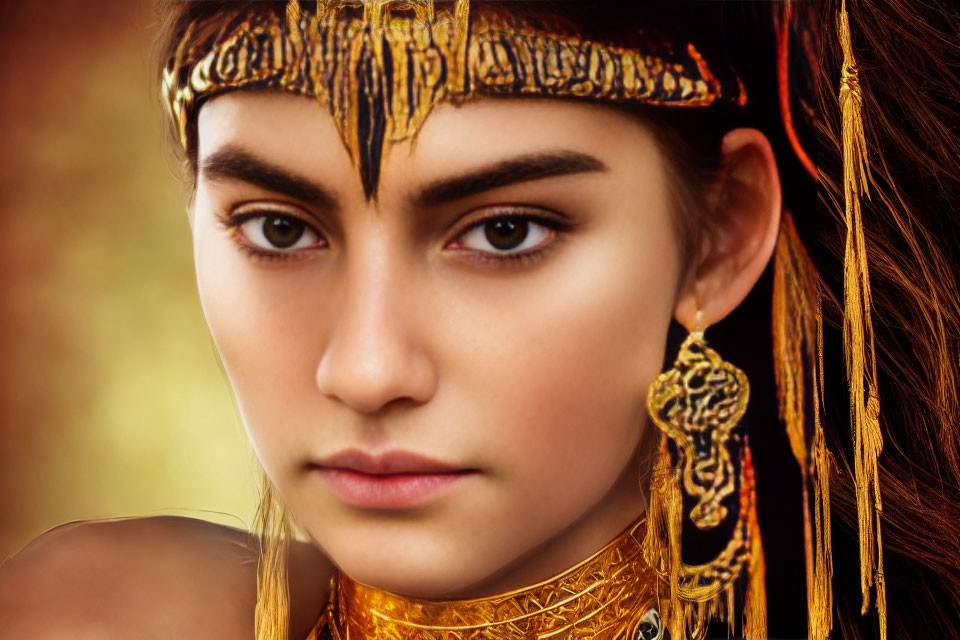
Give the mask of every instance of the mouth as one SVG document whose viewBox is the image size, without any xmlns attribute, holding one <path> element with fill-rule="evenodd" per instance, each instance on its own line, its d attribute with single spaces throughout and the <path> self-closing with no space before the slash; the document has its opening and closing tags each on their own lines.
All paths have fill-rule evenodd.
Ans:
<svg viewBox="0 0 960 640">
<path fill-rule="evenodd" d="M 365 509 L 398 510 L 422 507 L 448 493 L 459 485 L 468 477 L 477 473 L 476 469 L 459 467 L 409 452 L 395 451 L 379 454 L 372 454 L 355 449 L 350 449 L 310 464 L 311 470 L 317 473 L 340 499 L 354 507 Z"/>
</svg>

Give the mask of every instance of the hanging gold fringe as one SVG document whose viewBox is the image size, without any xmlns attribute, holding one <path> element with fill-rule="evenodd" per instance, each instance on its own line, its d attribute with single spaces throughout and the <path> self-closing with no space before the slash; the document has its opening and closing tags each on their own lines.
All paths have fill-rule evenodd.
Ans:
<svg viewBox="0 0 960 640">
<path fill-rule="evenodd" d="M 882 509 L 877 464 L 882 447 L 882 436 L 879 425 L 879 407 L 868 267 L 860 204 L 861 195 L 869 197 L 868 181 L 869 169 L 862 116 L 862 95 L 855 58 L 853 54 L 846 3 L 842 0 L 838 25 L 839 37 L 844 56 L 839 96 L 842 118 L 842 137 L 846 222 L 847 228 L 844 281 L 844 338 L 854 438 L 854 459 L 860 540 L 862 614 L 870 609 L 871 588 L 875 588 L 875 602 L 878 614 L 881 640 L 886 640 L 886 611 L 882 547 L 880 535 L 880 513 Z"/>
<path fill-rule="evenodd" d="M 757 559 L 755 565 L 750 570 L 750 575 L 746 594 L 743 626 L 744 630 L 744 635 L 747 640 L 764 640 L 768 637 L 767 632 L 767 611 L 765 585 L 765 561 L 761 543 L 759 526 L 754 523 L 751 527 L 751 556 Z"/>
<path fill-rule="evenodd" d="M 812 447 L 813 451 L 814 527 L 816 538 L 816 551 L 814 563 L 814 581 L 811 600 L 814 605 L 809 612 L 809 622 L 811 638 L 817 640 L 827 639 L 832 626 L 833 599 L 832 594 L 832 580 L 833 570 L 831 544 L 832 537 L 830 511 L 830 495 L 829 491 L 830 461 L 822 426 L 820 410 L 824 384 L 822 300 L 818 289 L 816 300 L 816 375 L 813 387 L 814 433 Z"/>
<path fill-rule="evenodd" d="M 736 618 L 735 591 L 739 576 L 746 572 L 747 578 L 743 617 L 743 632 L 747 639 L 767 638 L 767 617 L 765 587 L 765 563 L 756 509 L 755 481 L 749 446 L 745 442 L 741 462 L 740 489 L 740 520 L 735 526 L 734 536 L 713 561 L 702 565 L 690 565 L 683 562 L 681 552 L 683 501 L 681 471 L 672 467 L 667 441 L 667 436 L 663 435 L 651 479 L 651 488 L 647 514 L 647 532 L 643 543 L 645 560 L 656 569 L 667 589 L 667 597 L 659 601 L 660 611 L 672 638 L 697 639 L 704 637 L 712 620 L 725 620 L 732 636 Z M 717 580 L 719 574 L 725 574 L 728 578 Z"/>
<path fill-rule="evenodd" d="M 680 533 L 682 522 L 682 501 L 680 471 L 672 469 L 666 434 L 661 434 L 659 447 L 651 476 L 650 489 L 647 512 L 647 528 L 643 544 L 646 561 L 662 576 L 666 575 L 669 593 L 667 607 L 660 603 L 660 612 L 672 637 L 683 637 L 685 623 L 679 596 L 680 546 Z"/>
<path fill-rule="evenodd" d="M 255 640 L 288 640 L 290 602 L 287 572 L 287 558 L 288 546 L 293 534 L 293 528 L 276 496 L 272 484 L 264 473 L 262 480 L 261 498 L 254 520 L 254 532 L 258 537 L 260 554 L 257 576 L 257 599 L 255 611 Z"/>
<path fill-rule="evenodd" d="M 820 419 L 820 399 L 822 391 L 822 322 L 816 270 L 799 237 L 790 212 L 784 211 L 776 252 L 772 320 L 773 348 L 780 416 L 785 425 L 792 450 L 801 469 L 808 611 L 808 634 L 812 640 L 826 640 L 832 627 L 832 550 L 829 511 L 829 471 L 822 425 Z M 805 412 L 807 380 L 811 380 L 814 421 L 814 430 L 808 450 Z M 810 497 L 812 487 L 814 514 L 811 520 Z"/>
<path fill-rule="evenodd" d="M 299 0 L 288 0 L 286 8 L 286 18 L 288 30 L 288 37 L 297 49 L 302 48 L 302 43 L 300 31 L 301 9 Z"/>
<path fill-rule="evenodd" d="M 748 494 L 749 505 L 748 520 L 750 546 L 749 550 L 750 564 L 748 568 L 749 576 L 745 600 L 743 627 L 746 640 L 765 640 L 767 636 L 767 613 L 765 583 L 765 561 L 756 509 L 756 498 L 755 479 L 750 446 L 745 444 L 742 463 L 744 483 L 744 489 Z"/>
<path fill-rule="evenodd" d="M 806 381 L 806 362 L 812 363 L 815 345 L 815 325 L 813 304 L 816 297 L 816 273 L 798 235 L 790 212 L 785 209 L 776 245 L 772 320 L 773 348 L 780 418 L 784 421 L 791 448 L 804 473 L 808 470 L 808 457 L 805 431 L 804 404 Z"/>
</svg>

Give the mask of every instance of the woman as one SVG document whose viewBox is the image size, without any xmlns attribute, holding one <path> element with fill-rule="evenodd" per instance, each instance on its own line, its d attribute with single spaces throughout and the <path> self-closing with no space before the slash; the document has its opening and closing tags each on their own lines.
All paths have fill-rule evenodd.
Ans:
<svg viewBox="0 0 960 640">
<path fill-rule="evenodd" d="M 731 361 L 751 357 L 702 334 L 742 305 L 776 251 L 774 341 L 779 408 L 803 476 L 810 635 L 821 637 L 832 627 L 829 542 L 846 550 L 844 523 L 859 513 L 860 567 L 837 573 L 837 633 L 852 637 L 857 621 L 846 600 L 859 593 L 894 633 L 949 623 L 957 603 L 907 619 L 904 597 L 921 583 L 948 593 L 951 583 L 930 578 L 958 559 L 935 541 L 912 540 L 896 520 L 881 533 L 872 443 L 878 388 L 895 408 L 903 388 L 894 375 L 930 373 L 896 361 L 896 338 L 930 323 L 945 340 L 958 325 L 949 272 L 925 282 L 882 235 L 865 253 L 880 271 L 871 301 L 865 269 L 832 281 L 864 255 L 855 231 L 891 217 L 851 219 L 852 249 L 807 258 L 800 238 L 839 240 L 828 213 L 858 210 L 855 155 L 847 194 L 832 159 L 859 146 L 825 137 L 825 201 L 813 220 L 811 168 L 803 113 L 814 17 L 806 6 L 637 7 L 615 3 L 460 3 L 318 3 L 188 4 L 172 9 L 164 72 L 166 98 L 195 183 L 190 205 L 199 287 L 205 313 L 266 475 L 257 594 L 236 534 L 182 521 L 83 526 L 41 540 L 8 569 L 6 600 L 24 608 L 17 637 L 59 634 L 49 619 L 51 597 L 83 608 L 102 602 L 112 614 L 56 612 L 70 633 L 248 637 L 255 608 L 257 638 L 309 637 L 665 637 L 702 637 L 715 617 L 754 637 L 765 637 L 762 485 L 754 487 L 753 466 L 763 469 L 762 420 L 754 415 L 749 443 L 742 424 L 749 384 Z M 880 466 L 886 513 L 916 515 L 928 527 L 950 527 L 909 502 L 920 495 L 950 514 L 921 474 L 883 476 L 910 460 L 885 451 Z M 837 333 L 816 327 L 818 298 L 849 336 L 853 445 L 842 442 L 851 426 L 830 412 L 847 402 L 830 352 L 825 376 L 812 354 Z M 931 461 L 945 486 L 955 486 L 956 431 L 922 399 L 907 405 L 916 415 L 883 421 L 888 444 L 918 425 L 936 428 L 945 453 Z M 922 218 L 901 232 L 925 275 L 949 263 L 945 247 L 928 241 Z M 900 310 L 907 331 L 877 327 L 879 372 L 873 368 L 871 316 L 932 299 L 938 304 L 918 319 Z M 78 552 L 117 558 L 112 575 L 85 579 Z M 848 58 L 843 113 L 856 123 L 861 92 Z M 937 401 L 955 401 L 946 364 L 928 383 Z M 840 462 L 852 448 L 855 470 L 832 474 L 826 444 Z M 284 552 L 293 519 L 311 541 Z M 747 57 L 746 33 L 769 45 L 769 56 Z M 907 555 L 933 558 L 923 568 L 894 561 Z M 941 362 L 946 348 L 927 336 L 922 341 Z M 671 318 L 689 333 L 667 343 Z M 838 534 L 824 514 L 832 494 Z M 79 575 L 79 594 L 58 577 Z M 214 594 L 226 594 L 226 606 L 210 609 Z M 763 365 L 749 381 L 762 391 Z"/>
</svg>

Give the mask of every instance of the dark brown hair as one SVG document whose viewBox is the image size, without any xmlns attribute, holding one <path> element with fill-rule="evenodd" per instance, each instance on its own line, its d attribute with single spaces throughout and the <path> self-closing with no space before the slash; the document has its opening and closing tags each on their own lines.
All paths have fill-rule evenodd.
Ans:
<svg viewBox="0 0 960 640">
<path fill-rule="evenodd" d="M 960 13 L 949 0 L 847 0 L 847 5 L 864 98 L 864 121 L 872 169 L 871 198 L 863 203 L 863 215 L 873 297 L 884 448 L 879 460 L 883 512 L 882 521 L 890 637 L 955 637 L 960 626 L 960 399 L 957 370 L 960 365 L 960 210 Z M 819 5 L 823 30 L 819 84 L 818 164 L 820 171 L 817 234 L 810 245 L 819 247 L 814 256 L 826 292 L 824 316 L 833 329 L 826 339 L 838 345 L 842 320 L 843 198 L 838 91 L 842 56 L 834 28 L 841 0 L 826 0 Z M 835 347 L 827 371 L 832 373 L 827 401 L 832 399 L 826 436 L 839 466 L 830 481 L 833 496 L 835 569 L 839 631 L 843 638 L 874 638 L 873 617 L 859 619 L 860 600 L 855 547 L 857 528 L 849 422 L 839 349 Z"/>
</svg>

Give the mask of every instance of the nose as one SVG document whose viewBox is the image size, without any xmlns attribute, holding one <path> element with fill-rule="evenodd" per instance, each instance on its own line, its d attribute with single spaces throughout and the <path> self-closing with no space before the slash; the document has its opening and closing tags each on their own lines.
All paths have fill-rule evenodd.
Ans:
<svg viewBox="0 0 960 640">
<path fill-rule="evenodd" d="M 348 262 L 339 298 L 341 304 L 333 304 L 334 324 L 316 372 L 316 385 L 322 393 L 363 414 L 373 414 L 399 402 L 425 403 L 431 399 L 437 387 L 437 371 L 423 341 L 426 329 L 420 319 L 411 275 L 391 260 L 383 248 L 367 247 L 363 254 Z"/>
</svg>

